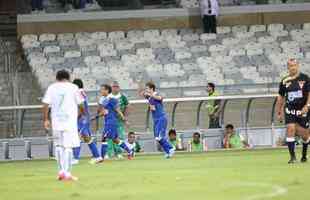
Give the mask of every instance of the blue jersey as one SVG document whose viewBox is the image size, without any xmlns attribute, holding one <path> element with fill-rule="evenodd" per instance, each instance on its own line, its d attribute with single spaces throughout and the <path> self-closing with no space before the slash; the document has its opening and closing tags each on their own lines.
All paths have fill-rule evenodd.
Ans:
<svg viewBox="0 0 310 200">
<path fill-rule="evenodd" d="M 152 115 L 154 121 L 155 121 L 163 117 L 166 117 L 166 114 L 164 108 L 163 102 L 164 101 L 155 99 L 152 97 L 148 97 L 147 99 L 150 106 L 150 108 Z"/>
<path fill-rule="evenodd" d="M 84 112 L 80 113 L 78 120 L 78 125 L 79 129 L 83 128 L 83 126 L 86 126 L 90 124 L 90 114 L 89 110 L 88 99 L 86 93 L 82 88 L 80 91 L 81 96 L 83 97 L 84 101 L 82 105 L 80 105 L 83 111 Z"/>
<path fill-rule="evenodd" d="M 108 112 L 104 117 L 104 121 L 105 125 L 116 125 L 117 127 L 118 121 L 118 115 L 117 111 L 116 111 L 119 105 L 118 104 L 118 100 L 114 98 L 108 97 L 101 97 L 99 101 L 99 105 L 103 107 L 104 109 L 108 111 Z"/>
</svg>

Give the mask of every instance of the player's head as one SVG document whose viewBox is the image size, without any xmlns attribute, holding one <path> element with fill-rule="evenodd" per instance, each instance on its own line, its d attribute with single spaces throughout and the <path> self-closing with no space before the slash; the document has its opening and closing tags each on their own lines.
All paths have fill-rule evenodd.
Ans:
<svg viewBox="0 0 310 200">
<path fill-rule="evenodd" d="M 234 126 L 231 124 L 227 124 L 225 127 L 225 134 L 233 134 L 234 132 Z"/>
<path fill-rule="evenodd" d="M 170 129 L 168 133 L 169 139 L 170 140 L 176 140 L 176 135 L 177 137 L 176 130 L 174 129 Z"/>
<path fill-rule="evenodd" d="M 117 81 L 113 81 L 111 85 L 112 89 L 112 93 L 114 94 L 118 94 L 120 91 L 120 87 L 118 82 Z"/>
<path fill-rule="evenodd" d="M 68 71 L 64 70 L 59 70 L 61 71 L 57 71 L 56 76 L 56 80 L 59 81 L 69 81 L 70 79 L 70 75 Z"/>
<path fill-rule="evenodd" d="M 133 132 L 129 132 L 127 138 L 128 136 L 128 143 L 133 144 L 135 141 L 135 133 Z"/>
<path fill-rule="evenodd" d="M 156 87 L 154 83 L 152 82 L 147 82 L 145 86 L 145 87 L 146 92 L 154 92 L 156 89 Z"/>
<path fill-rule="evenodd" d="M 195 143 L 199 143 L 200 141 L 200 133 L 199 132 L 195 132 L 194 134 L 193 132 L 193 142 Z"/>
<path fill-rule="evenodd" d="M 288 72 L 290 76 L 296 76 L 294 75 L 298 74 L 299 70 L 299 64 L 297 60 L 293 58 L 292 58 L 288 60 L 287 64 Z"/>
<path fill-rule="evenodd" d="M 101 87 L 100 92 L 102 96 L 108 96 L 112 91 L 112 90 L 111 86 L 107 84 L 105 84 L 101 85 Z"/>
<path fill-rule="evenodd" d="M 207 92 L 209 93 L 213 93 L 215 89 L 215 84 L 210 82 L 207 84 Z"/>
<path fill-rule="evenodd" d="M 73 82 L 73 84 L 77 85 L 79 89 L 80 89 L 84 88 L 83 81 L 80 79 L 74 79 Z"/>
</svg>

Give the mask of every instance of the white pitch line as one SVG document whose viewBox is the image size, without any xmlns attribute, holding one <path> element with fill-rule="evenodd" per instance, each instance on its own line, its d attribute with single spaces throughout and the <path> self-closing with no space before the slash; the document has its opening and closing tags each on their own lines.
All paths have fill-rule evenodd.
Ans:
<svg viewBox="0 0 310 200">
<path fill-rule="evenodd" d="M 246 182 L 245 182 L 238 182 L 230 185 L 230 187 L 257 187 L 269 189 L 272 191 L 268 192 L 265 192 L 263 191 L 258 194 L 251 195 L 247 195 L 247 197 L 243 198 L 240 199 L 243 200 L 263 200 L 275 197 L 286 194 L 289 191 L 284 187 L 279 185 L 275 185 L 267 183 Z"/>
</svg>

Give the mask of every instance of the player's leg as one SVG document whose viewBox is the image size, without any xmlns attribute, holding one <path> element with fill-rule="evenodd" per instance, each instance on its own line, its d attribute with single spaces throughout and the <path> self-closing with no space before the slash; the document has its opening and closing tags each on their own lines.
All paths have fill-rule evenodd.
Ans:
<svg viewBox="0 0 310 200">
<path fill-rule="evenodd" d="M 134 152 L 128 147 L 124 141 L 122 141 L 119 139 L 118 130 L 117 126 L 113 126 L 112 128 L 113 130 L 111 135 L 111 139 L 112 138 L 114 143 L 120 146 L 120 148 L 124 149 L 128 154 L 128 159 L 132 160 L 131 159 L 133 158 L 133 154 Z"/>
<path fill-rule="evenodd" d="M 108 142 L 108 147 L 107 154 L 105 159 L 109 159 L 113 157 L 115 154 L 114 145 L 115 145 L 112 139 L 108 139 L 107 144 Z"/>
<path fill-rule="evenodd" d="M 125 139 L 125 130 L 124 123 L 120 122 L 118 124 L 118 129 L 119 139 L 122 141 L 126 140 Z M 114 146 L 115 154 L 117 158 L 121 159 L 123 158 L 122 155 L 123 152 L 121 147 L 118 145 L 114 144 Z"/>
<path fill-rule="evenodd" d="M 173 148 L 170 144 L 166 138 L 167 120 L 166 118 L 164 118 L 157 120 L 154 124 L 154 130 L 155 138 L 159 143 L 163 149 L 166 154 L 166 156 L 167 158 L 171 156 L 172 156 L 173 152 L 171 152 L 171 148 L 172 150 Z"/>
<path fill-rule="evenodd" d="M 288 123 L 287 126 L 287 136 L 286 141 L 287 143 L 290 156 L 289 164 L 294 163 L 296 162 L 295 147 L 295 138 L 296 128 L 296 124 L 294 123 Z"/>
<path fill-rule="evenodd" d="M 296 134 L 298 134 L 302 139 L 303 146 L 302 149 L 302 155 L 301 162 L 307 162 L 307 154 L 308 146 L 310 142 L 310 137 L 309 124 L 307 118 L 300 118 L 297 125 L 296 126 Z"/>
<path fill-rule="evenodd" d="M 53 131 L 53 140 L 55 147 L 55 155 L 57 163 L 58 169 L 58 175 L 57 179 L 60 180 L 64 179 L 65 178 L 64 161 L 64 153 L 63 140 L 62 135 L 60 131 Z"/>
<path fill-rule="evenodd" d="M 108 145 L 107 141 L 108 139 L 106 134 L 104 133 L 102 137 L 101 152 L 101 156 L 104 160 L 106 155 L 108 149 Z"/>
<path fill-rule="evenodd" d="M 65 176 L 65 180 L 77 180 L 77 178 L 71 175 L 72 168 L 73 152 L 73 148 L 78 147 L 80 144 L 81 143 L 78 132 L 72 131 L 68 132 L 63 132 L 63 137 L 64 155 L 64 166 Z"/>
</svg>

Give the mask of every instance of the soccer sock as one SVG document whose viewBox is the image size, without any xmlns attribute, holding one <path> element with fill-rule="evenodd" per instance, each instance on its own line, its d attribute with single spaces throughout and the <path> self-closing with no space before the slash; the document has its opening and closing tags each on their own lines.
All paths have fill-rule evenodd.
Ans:
<svg viewBox="0 0 310 200">
<path fill-rule="evenodd" d="M 80 155 L 81 147 L 80 146 L 78 147 L 73 148 L 73 155 L 74 159 L 79 160 L 80 160 Z"/>
<path fill-rule="evenodd" d="M 289 137 L 285 140 L 287 141 L 288 148 L 291 158 L 295 158 L 296 157 L 295 154 L 295 138 L 293 137 Z"/>
<path fill-rule="evenodd" d="M 57 162 L 59 172 L 64 172 L 64 148 L 59 146 L 56 146 L 55 149 L 55 155 Z"/>
<path fill-rule="evenodd" d="M 105 142 L 103 142 L 101 146 L 101 156 L 104 160 L 104 158 L 107 152 L 108 144 Z"/>
<path fill-rule="evenodd" d="M 131 151 L 127 145 L 126 146 L 125 142 L 120 142 L 120 145 L 119 146 L 123 149 L 127 151 L 129 153 L 131 153 Z"/>
<path fill-rule="evenodd" d="M 302 153 L 302 157 L 305 158 L 307 157 L 307 153 L 309 142 L 310 141 L 305 141 L 307 142 L 303 141 Z"/>
<path fill-rule="evenodd" d="M 65 148 L 64 151 L 64 156 L 65 154 L 64 159 L 65 157 L 64 162 L 64 170 L 66 174 L 66 176 L 70 176 L 71 174 L 72 162 L 72 158 L 73 152 L 72 148 Z"/>
<path fill-rule="evenodd" d="M 100 157 L 97 147 L 95 142 L 92 142 L 88 144 L 88 145 L 93 157 L 96 158 Z"/>
<path fill-rule="evenodd" d="M 163 138 L 159 140 L 159 143 L 162 147 L 166 154 L 167 152 L 167 155 L 172 147 L 168 141 L 165 139 Z"/>
</svg>

